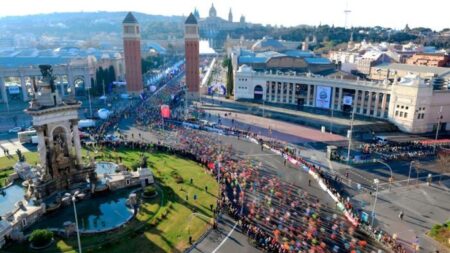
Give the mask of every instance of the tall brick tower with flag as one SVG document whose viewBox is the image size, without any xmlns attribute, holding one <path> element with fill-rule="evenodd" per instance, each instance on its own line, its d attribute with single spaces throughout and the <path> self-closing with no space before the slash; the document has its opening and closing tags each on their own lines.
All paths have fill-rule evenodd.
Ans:
<svg viewBox="0 0 450 253">
<path fill-rule="evenodd" d="M 129 12 L 123 21 L 123 39 L 124 47 L 125 69 L 125 74 L 127 85 L 127 90 L 129 94 L 135 95 L 139 95 L 143 90 L 143 85 L 141 65 L 141 57 L 140 34 L 140 28 L 138 23 L 136 19 L 133 14 Z"/>
<path fill-rule="evenodd" d="M 195 100 L 199 98 L 199 87 L 200 83 L 199 70 L 199 37 L 198 24 L 197 20 L 191 12 L 185 22 L 185 47 L 186 69 L 186 74 L 187 96 L 188 100 Z"/>
</svg>

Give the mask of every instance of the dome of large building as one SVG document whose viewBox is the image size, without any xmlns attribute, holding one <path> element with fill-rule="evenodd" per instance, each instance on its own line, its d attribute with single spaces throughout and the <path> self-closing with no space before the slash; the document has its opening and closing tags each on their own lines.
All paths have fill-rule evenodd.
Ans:
<svg viewBox="0 0 450 253">
<path fill-rule="evenodd" d="M 245 72 L 250 73 L 248 72 L 253 72 L 253 69 L 249 66 L 244 64 L 240 66 L 238 70 L 238 72 Z"/>
<path fill-rule="evenodd" d="M 217 16 L 217 12 L 214 6 L 214 5 L 213 3 L 209 11 L 209 17 L 215 17 Z"/>
<path fill-rule="evenodd" d="M 241 15 L 240 19 L 240 23 L 246 23 L 246 20 L 244 15 Z"/>
<path fill-rule="evenodd" d="M 277 51 L 285 49 L 285 48 L 281 42 L 270 37 L 263 37 L 263 38 L 257 41 L 252 47 L 252 51 Z"/>
</svg>

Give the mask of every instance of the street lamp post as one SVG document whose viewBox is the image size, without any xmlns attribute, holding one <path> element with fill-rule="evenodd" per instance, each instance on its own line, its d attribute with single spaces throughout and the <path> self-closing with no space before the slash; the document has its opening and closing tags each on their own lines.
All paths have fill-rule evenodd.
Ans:
<svg viewBox="0 0 450 253">
<path fill-rule="evenodd" d="M 334 109 L 334 104 L 333 104 L 331 109 L 331 113 L 330 126 L 330 134 L 332 134 L 333 123 Z"/>
<path fill-rule="evenodd" d="M 75 202 L 76 198 L 75 194 L 73 197 L 72 195 L 72 200 L 74 211 L 75 221 L 76 225 L 77 237 L 79 252 L 80 253 L 82 253 L 82 251 L 80 235 L 78 223 L 76 207 Z"/>
<path fill-rule="evenodd" d="M 107 104 L 106 93 L 105 81 L 103 79 L 102 85 L 103 93 L 103 98 L 105 99 L 103 99 L 105 106 Z"/>
<path fill-rule="evenodd" d="M 187 113 L 188 115 L 188 93 L 187 95 L 188 91 L 187 86 L 188 85 L 184 86 L 184 92 L 185 90 L 184 96 L 185 94 L 184 101 L 184 118 L 186 121 L 188 117 Z"/>
<path fill-rule="evenodd" d="M 92 119 L 93 115 L 92 110 L 92 106 L 90 92 L 91 88 L 89 86 L 88 93 L 88 98 L 89 104 L 90 116 Z"/>
<path fill-rule="evenodd" d="M 264 119 L 265 117 L 265 101 L 263 98 L 263 102 L 262 100 L 263 104 L 262 112 L 264 114 L 262 115 Z"/>
<path fill-rule="evenodd" d="M 377 159 L 376 161 L 389 168 L 390 172 L 389 186 L 389 190 L 391 190 L 391 186 L 393 179 L 393 173 L 392 169 L 390 165 L 382 161 Z"/>
<path fill-rule="evenodd" d="M 355 109 L 353 109 L 352 113 L 350 129 L 348 133 L 348 140 L 349 138 L 348 145 L 347 162 L 350 163 L 350 155 L 351 149 L 352 135 L 354 119 Z"/>
<path fill-rule="evenodd" d="M 441 124 L 442 114 L 443 106 L 440 106 L 440 109 L 438 119 L 438 123 L 436 131 L 435 140 L 434 146 L 433 149 L 433 153 L 436 153 L 436 143 L 438 138 L 439 132 L 439 128 L 440 130 Z"/>
<path fill-rule="evenodd" d="M 379 182 L 379 180 L 378 179 L 374 179 L 374 182 L 376 186 L 376 190 L 374 203 L 372 211 L 372 216 L 371 225 L 373 228 L 375 214 L 375 210 L 378 196 Z"/>
<path fill-rule="evenodd" d="M 416 188 L 418 186 L 419 182 L 419 170 L 416 166 L 415 168 L 416 172 Z"/>
<path fill-rule="evenodd" d="M 410 162 L 409 171 L 407 183 L 408 186 L 410 182 L 411 172 L 413 165 L 414 163 L 415 165 L 415 161 L 414 160 Z"/>
</svg>

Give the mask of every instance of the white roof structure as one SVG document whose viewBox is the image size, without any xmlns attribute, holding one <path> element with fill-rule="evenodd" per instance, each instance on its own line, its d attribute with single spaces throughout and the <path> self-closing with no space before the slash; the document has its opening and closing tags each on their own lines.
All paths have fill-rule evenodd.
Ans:
<svg viewBox="0 0 450 253">
<path fill-rule="evenodd" d="M 244 64 L 245 65 L 241 65 L 238 70 L 238 72 L 253 72 L 253 69 L 251 67 Z"/>
</svg>

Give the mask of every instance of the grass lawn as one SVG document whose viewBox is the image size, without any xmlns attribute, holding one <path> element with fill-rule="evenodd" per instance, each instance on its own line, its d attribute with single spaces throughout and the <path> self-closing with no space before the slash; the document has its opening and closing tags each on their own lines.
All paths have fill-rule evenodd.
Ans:
<svg viewBox="0 0 450 253">
<path fill-rule="evenodd" d="M 15 154 L 11 157 L 0 157 L 0 187 L 4 186 L 6 184 L 6 180 L 10 174 L 11 174 L 15 171 L 12 168 L 18 160 L 18 158 L 16 154 Z M 33 165 L 37 162 L 39 157 L 38 156 L 37 152 L 25 152 L 23 153 L 26 159 L 26 162 Z"/>
<path fill-rule="evenodd" d="M 13 156 L 9 158 L 5 157 L 0 157 L 0 170 L 3 170 L 13 166 L 18 160 L 18 158 L 15 152 Z M 28 163 L 34 165 L 39 160 L 38 153 L 36 152 L 24 152 L 23 155 L 25 156 L 27 164 Z"/>
<path fill-rule="evenodd" d="M 136 217 L 122 229 L 110 233 L 91 236 L 82 236 L 83 252 L 181 252 L 189 246 L 189 235 L 195 240 L 203 234 L 211 223 L 213 213 L 210 209 L 210 204 L 215 206 L 218 189 L 218 185 L 212 177 L 206 173 L 203 168 L 194 162 L 164 153 L 146 153 L 149 165 L 159 185 L 157 198 L 150 200 L 144 200 Z M 141 152 L 124 149 L 116 151 L 106 150 L 95 154 L 103 157 L 98 160 L 110 160 L 114 162 L 117 156 L 121 156 L 124 164 L 128 167 L 140 160 Z M 68 239 L 58 238 L 56 244 L 49 248 L 39 252 L 76 252 L 76 237 Z M 29 245 L 25 244 L 16 244 L 6 249 L 9 252 L 26 252 Z M 177 183 L 174 175 L 179 175 L 184 179 L 184 183 Z M 208 192 L 204 190 L 206 185 L 208 188 Z M 189 183 L 192 177 L 193 184 Z M 198 197 L 194 201 L 194 195 Z"/>
<path fill-rule="evenodd" d="M 434 225 L 428 234 L 431 237 L 437 241 L 441 244 L 445 246 L 450 249 L 450 220 L 447 221 L 447 222 L 441 225 L 442 224 L 438 224 Z"/>
</svg>

